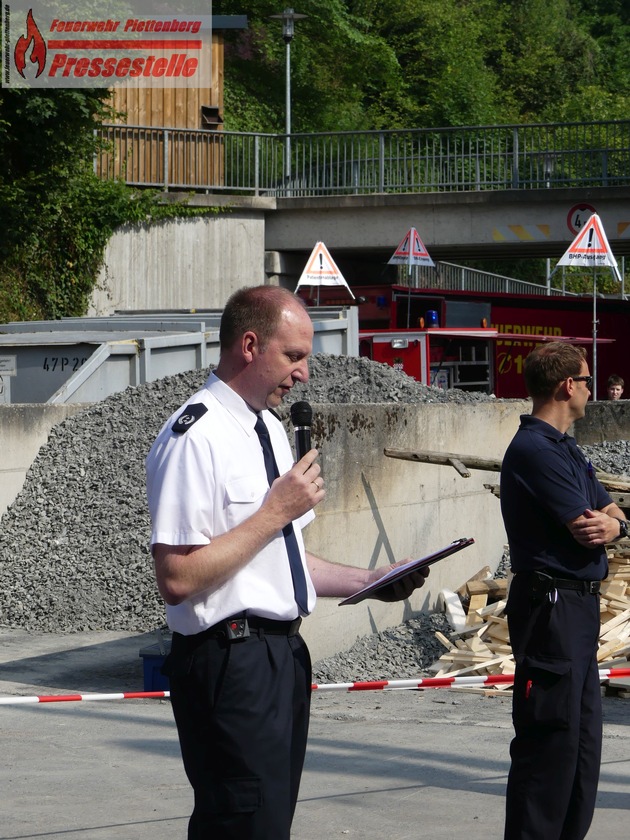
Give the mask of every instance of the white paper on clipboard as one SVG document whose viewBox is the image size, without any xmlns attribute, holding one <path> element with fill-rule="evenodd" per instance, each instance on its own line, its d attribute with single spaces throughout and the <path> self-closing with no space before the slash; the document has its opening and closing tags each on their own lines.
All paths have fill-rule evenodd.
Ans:
<svg viewBox="0 0 630 840">
<path fill-rule="evenodd" d="M 363 588 L 352 595 L 339 602 L 339 606 L 358 603 L 394 582 L 414 572 L 453 554 L 474 543 L 474 538 L 463 538 L 458 539 L 441 549 L 423 557 L 409 562 L 397 567 L 383 576 L 377 581 Z"/>
</svg>

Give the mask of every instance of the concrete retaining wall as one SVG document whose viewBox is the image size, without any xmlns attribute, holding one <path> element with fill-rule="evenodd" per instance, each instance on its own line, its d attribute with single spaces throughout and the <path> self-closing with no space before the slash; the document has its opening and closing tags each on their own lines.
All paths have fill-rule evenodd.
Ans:
<svg viewBox="0 0 630 840">
<path fill-rule="evenodd" d="M 630 439 L 630 400 L 620 400 L 618 401 L 600 401 L 587 404 L 585 417 L 576 424 L 573 432 L 578 443 L 583 445 L 598 444 L 607 441 L 626 440 Z"/>
<path fill-rule="evenodd" d="M 49 433 L 53 427 L 70 416 L 85 408 L 84 405 L 66 405 L 24 404 L 0 405 L 0 518 L 15 499 L 23 486 L 26 474 L 41 447 L 47 442 Z"/>
<path fill-rule="evenodd" d="M 498 500 L 484 485 L 498 482 L 498 474 L 474 470 L 470 478 L 463 478 L 450 466 L 439 466 L 388 458 L 382 453 L 385 448 L 408 450 L 423 449 L 474 454 L 490 458 L 500 458 L 528 405 L 521 401 L 450 406 L 441 404 L 410 405 L 314 406 L 313 438 L 321 453 L 322 470 L 326 479 L 327 497 L 317 510 L 318 515 L 305 534 L 306 547 L 330 560 L 371 567 L 407 557 L 419 557 L 462 536 L 475 538 L 476 544 L 432 566 L 429 582 L 408 601 L 392 605 L 370 600 L 355 606 L 338 607 L 338 599 L 320 598 L 314 615 L 303 626 L 315 659 L 349 647 L 357 637 L 397 624 L 417 612 L 433 609 L 440 591 L 445 588 L 455 589 L 486 564 L 494 569 L 500 561 L 505 538 Z"/>
<path fill-rule="evenodd" d="M 264 283 L 265 226 L 264 213 L 252 199 L 249 206 L 234 208 L 215 216 L 172 220 L 146 225 L 127 225 L 116 231 L 108 243 L 97 286 L 91 297 L 87 315 L 92 316 L 110 315 L 119 310 L 175 310 L 222 308 L 231 293 L 241 287 Z"/>
</svg>

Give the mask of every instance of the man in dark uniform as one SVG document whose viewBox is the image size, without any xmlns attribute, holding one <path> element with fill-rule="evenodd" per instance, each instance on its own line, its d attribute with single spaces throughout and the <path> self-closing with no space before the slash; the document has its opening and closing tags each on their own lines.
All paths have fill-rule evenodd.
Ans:
<svg viewBox="0 0 630 840">
<path fill-rule="evenodd" d="M 624 514 L 595 477 L 594 471 L 567 432 L 573 422 L 583 417 L 592 382 L 583 348 L 562 342 L 539 345 L 525 360 L 523 377 L 533 402 L 532 414 L 521 416 L 521 424 L 504 457 L 501 472 L 501 508 L 509 543 L 513 576 L 506 606 L 511 643 L 516 663 L 513 699 L 514 738 L 510 750 L 512 762 L 507 785 L 505 840 L 583 840 L 593 818 L 601 755 L 602 729 L 601 695 L 596 654 L 600 624 L 599 595 L 600 581 L 607 576 L 606 544 L 628 534 Z"/>
<path fill-rule="evenodd" d="M 147 458 L 147 492 L 153 526 L 152 547 L 159 590 L 167 605 L 167 618 L 173 633 L 172 649 L 165 665 L 185 769 L 195 793 L 195 803 L 188 830 L 188 840 L 289 840 L 306 747 L 311 680 L 309 651 L 298 632 L 301 619 L 312 611 L 317 595 L 345 597 L 381 578 L 392 566 L 368 570 L 329 562 L 305 550 L 300 530 L 314 518 L 313 508 L 326 496 L 315 448 L 294 464 L 286 432 L 274 411 L 296 383 L 308 381 L 308 359 L 312 349 L 313 324 L 302 302 L 284 288 L 261 286 L 237 291 L 225 306 L 220 327 L 221 360 L 202 389 L 165 423 Z M 425 573 L 418 572 L 382 589 L 380 600 L 401 600 L 424 583 Z"/>
</svg>

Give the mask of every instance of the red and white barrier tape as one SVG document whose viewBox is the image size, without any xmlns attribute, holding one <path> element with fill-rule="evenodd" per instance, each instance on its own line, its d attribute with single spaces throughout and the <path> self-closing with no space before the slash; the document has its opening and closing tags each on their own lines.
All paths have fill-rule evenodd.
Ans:
<svg viewBox="0 0 630 840">
<path fill-rule="evenodd" d="M 497 675 L 446 676 L 429 678 L 424 678 L 417 680 L 408 679 L 404 680 L 389 680 L 366 682 L 342 683 L 337 684 L 313 685 L 313 689 L 326 690 L 339 690 L 356 691 L 395 688 L 447 688 L 459 685 L 466 686 L 480 686 L 509 685 L 513 683 L 514 674 L 501 674 Z M 599 670 L 600 680 L 611 679 L 618 677 L 630 676 L 630 668 Z"/>
<path fill-rule="evenodd" d="M 513 683 L 514 675 L 504 674 L 505 675 L 436 677 L 431 678 L 353 682 L 349 683 L 313 684 L 311 689 L 321 691 L 340 690 L 351 691 L 382 690 L 386 689 L 445 688 L 456 686 L 485 686 L 508 685 Z M 164 699 L 170 697 L 170 691 L 151 691 L 147 692 L 131 692 L 104 694 L 78 694 L 64 695 L 0 697 L 0 705 L 103 700 L 142 699 Z M 630 677 L 630 668 L 617 668 L 598 671 L 600 680 Z"/>
<path fill-rule="evenodd" d="M 0 697 L 0 705 L 38 703 L 66 702 L 100 700 L 142 699 L 166 698 L 170 697 L 170 692 L 166 691 L 152 691 L 148 692 L 139 692 L 79 694 L 61 695 L 27 696 L 22 696 Z"/>
</svg>

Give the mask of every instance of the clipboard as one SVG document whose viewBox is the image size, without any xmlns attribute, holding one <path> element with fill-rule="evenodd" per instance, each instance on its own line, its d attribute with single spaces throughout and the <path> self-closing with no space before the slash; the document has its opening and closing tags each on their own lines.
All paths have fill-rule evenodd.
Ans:
<svg viewBox="0 0 630 840">
<path fill-rule="evenodd" d="M 339 602 L 338 606 L 354 604 L 358 603 L 394 582 L 418 570 L 431 565 L 446 557 L 451 555 L 474 543 L 474 538 L 463 538 L 455 540 L 443 548 L 421 558 L 410 561 L 389 572 L 377 581 L 359 590 L 352 595 Z"/>
</svg>

